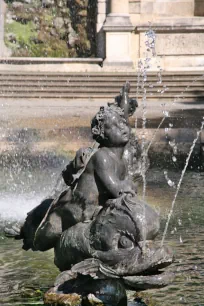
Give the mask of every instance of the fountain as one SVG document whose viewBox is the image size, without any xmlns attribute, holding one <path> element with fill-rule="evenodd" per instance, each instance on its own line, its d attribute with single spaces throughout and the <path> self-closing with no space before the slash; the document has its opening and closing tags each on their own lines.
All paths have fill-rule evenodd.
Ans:
<svg viewBox="0 0 204 306">
<path fill-rule="evenodd" d="M 155 288 L 164 288 L 159 291 L 153 291 L 155 296 L 161 304 L 156 305 L 179 305 L 185 303 L 193 306 L 194 299 L 197 306 L 202 300 L 202 296 L 197 295 L 192 298 L 178 278 L 170 285 L 175 275 L 181 277 L 185 271 L 187 262 L 188 270 L 192 272 L 187 280 L 190 288 L 193 279 L 198 286 L 201 281 L 202 245 L 202 234 L 200 240 L 196 237 L 194 232 L 187 228 L 193 217 L 196 225 L 200 225 L 199 232 L 203 233 L 202 220 L 199 220 L 199 210 L 203 210 L 198 204 L 198 213 L 193 216 L 190 209 L 202 194 L 201 190 L 194 194 L 193 202 L 183 203 L 182 198 L 178 201 L 182 208 L 186 209 L 186 213 L 176 212 L 175 207 L 175 202 L 179 196 L 179 190 L 186 200 L 181 184 L 183 181 L 191 154 L 203 128 L 203 122 L 191 147 L 178 183 L 170 180 L 167 172 L 158 179 L 159 175 L 154 173 L 154 178 L 146 174 L 148 163 L 147 155 L 158 130 L 169 115 L 168 111 L 164 110 L 164 116 L 146 149 L 143 137 L 141 157 L 139 146 L 133 135 L 128 133 L 127 126 L 129 116 L 133 114 L 137 105 L 134 99 L 129 99 L 128 95 L 130 88 L 127 82 L 114 102 L 99 111 L 92 122 L 92 131 L 95 141 L 92 147 L 79 150 L 74 158 L 64 170 L 53 190 L 45 200 L 28 214 L 26 221 L 19 232 L 19 227 L 13 227 L 6 229 L 6 234 L 23 240 L 24 251 L 30 249 L 44 251 L 51 249 L 55 250 L 55 264 L 62 273 L 57 277 L 53 287 L 47 291 L 47 287 L 51 287 L 53 280 L 58 273 L 53 266 L 49 251 L 42 254 L 46 257 L 41 264 L 42 257 L 31 257 L 39 255 L 21 252 L 21 258 L 26 258 L 27 262 L 32 258 L 36 266 L 35 275 L 31 282 L 34 288 L 35 279 L 40 275 L 40 280 L 36 288 L 42 280 L 46 286 L 44 300 L 47 305 L 57 304 L 92 305 L 127 305 L 127 293 L 131 292 Z M 145 201 L 156 203 L 159 198 L 162 204 L 170 203 L 173 195 L 173 200 L 160 241 L 155 241 L 159 226 L 159 218 L 157 212 L 150 207 Z M 145 69 L 141 68 L 143 96 L 143 129 L 146 129 L 146 94 L 145 83 L 147 78 L 146 71 L 149 65 L 149 57 L 146 56 Z M 154 41 L 155 35 L 151 28 L 147 35 L 147 47 L 155 57 Z M 173 258 L 171 249 L 164 243 L 167 235 L 169 245 L 182 254 L 180 261 L 172 264 Z M 139 175 L 143 179 L 142 201 L 138 197 L 135 182 Z M 29 274 L 24 273 L 20 276 L 24 281 L 31 277 L 33 266 L 29 263 Z M 146 193 L 148 182 L 156 199 L 152 201 Z M 188 195 L 193 195 L 192 184 L 190 178 L 187 182 Z M 133 293 L 133 302 L 129 301 L 129 305 L 142 305 Z M 202 186 L 202 175 L 198 174 L 194 178 L 197 184 Z M 122 135 L 111 135 L 113 129 L 117 130 L 119 124 Z M 125 178 L 124 159 L 128 165 L 128 178 Z M 168 234 L 167 230 L 174 210 L 175 216 Z M 176 143 L 171 141 L 170 145 L 176 155 Z M 158 82 L 162 83 L 161 68 L 158 73 Z M 46 261 L 50 261 L 46 271 L 42 268 Z M 22 271 L 26 266 L 24 259 L 21 265 Z M 180 235 L 174 241 L 171 235 Z M 50 277 L 50 282 L 47 286 L 45 279 Z M 35 197 L 35 204 L 42 195 Z M 21 241 L 15 241 L 19 249 Z M 194 239 L 198 239 L 198 244 L 193 244 Z M 9 248 L 16 250 L 13 243 Z M 171 192 L 167 189 L 168 185 L 172 188 Z M 123 143 L 115 144 L 118 139 Z M 37 296 L 40 301 L 42 292 Z M 166 272 L 162 270 L 170 265 Z M 189 250 L 183 251 L 185 245 Z M 180 291 L 178 295 L 171 292 Z M 11 198 L 3 198 L 9 202 Z M 14 288 L 18 288 L 19 284 L 15 284 Z M 159 188 L 154 185 L 156 180 Z M 164 189 L 159 194 L 160 187 Z M 173 104 L 180 98 L 174 99 Z M 16 216 L 17 209 L 12 215 Z M 92 171 L 96 173 L 94 179 Z M 138 76 L 138 89 L 140 84 Z M 114 170 L 117 175 L 113 177 Z M 179 246 L 175 243 L 179 240 Z"/>
<path fill-rule="evenodd" d="M 57 278 L 53 287 L 45 294 L 44 301 L 46 305 L 60 304 L 62 299 L 71 305 L 94 305 L 98 303 L 106 305 L 127 305 L 126 289 L 136 290 L 162 287 L 172 282 L 175 274 L 161 270 L 173 263 L 173 255 L 171 249 L 166 246 L 160 246 L 155 241 L 159 228 L 159 216 L 149 205 L 139 199 L 137 195 L 137 187 L 134 181 L 135 173 L 138 173 L 138 164 L 142 163 L 142 172 L 140 176 L 144 176 L 145 168 L 143 157 L 137 154 L 134 136 L 130 131 L 129 118 L 137 108 L 137 101 L 129 98 L 130 85 L 127 81 L 114 103 L 110 103 L 107 107 L 102 107 L 92 120 L 91 129 L 95 143 L 93 147 L 78 150 L 75 157 L 61 174 L 67 186 L 62 185 L 57 192 L 46 199 L 29 213 L 21 229 L 14 227 L 5 230 L 6 234 L 23 240 L 23 250 L 44 251 L 54 248 L 55 257 L 54 262 L 62 273 Z"/>
</svg>

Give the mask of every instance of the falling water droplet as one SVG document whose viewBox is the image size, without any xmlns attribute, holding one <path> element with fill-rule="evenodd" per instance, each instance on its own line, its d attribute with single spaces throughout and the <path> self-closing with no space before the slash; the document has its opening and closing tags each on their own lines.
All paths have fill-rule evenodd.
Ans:
<svg viewBox="0 0 204 306">
<path fill-rule="evenodd" d="M 164 171 L 164 175 L 168 185 L 171 187 L 175 187 L 175 183 L 168 177 L 168 172 L 166 171 Z"/>
<path fill-rule="evenodd" d="M 180 218 L 178 220 L 178 225 L 181 226 L 182 224 L 182 222 Z"/>
<path fill-rule="evenodd" d="M 152 51 L 152 56 L 155 56 L 156 54 L 155 45 L 156 35 L 154 31 L 150 28 L 145 34 L 145 35 L 147 38 L 146 42 L 145 40 L 145 44 L 147 48 L 148 53 L 150 51 Z"/>
<path fill-rule="evenodd" d="M 178 159 L 174 156 L 172 156 L 173 163 L 174 162 L 178 161 L 176 160 Z"/>
<path fill-rule="evenodd" d="M 170 187 L 174 187 L 175 185 L 175 183 L 171 180 L 169 179 L 167 182 Z"/>
<path fill-rule="evenodd" d="M 182 237 L 180 235 L 179 242 L 182 243 L 183 243 Z"/>
<path fill-rule="evenodd" d="M 173 148 L 173 152 L 176 156 L 177 152 L 177 148 L 176 144 Z"/>
<path fill-rule="evenodd" d="M 163 110 L 163 113 L 165 117 L 169 117 L 169 112 L 165 110 L 164 112 Z"/>
</svg>

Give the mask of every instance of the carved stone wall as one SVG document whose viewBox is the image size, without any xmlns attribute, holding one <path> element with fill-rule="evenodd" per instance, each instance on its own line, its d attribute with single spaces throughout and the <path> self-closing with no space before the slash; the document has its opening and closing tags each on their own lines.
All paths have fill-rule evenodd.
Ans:
<svg viewBox="0 0 204 306">
<path fill-rule="evenodd" d="M 202 0 L 162 0 L 164 1 L 158 0 L 129 0 L 130 14 L 151 13 L 153 13 L 157 15 L 170 15 L 179 16 L 177 15 L 186 16 L 192 15 L 197 16 L 204 16 L 204 1 Z"/>
<path fill-rule="evenodd" d="M 141 0 L 129 0 L 129 10 L 130 14 L 140 14 L 141 6 Z"/>
<path fill-rule="evenodd" d="M 163 16 L 193 16 L 194 14 L 194 0 L 145 0 L 141 0 L 141 14 L 153 14 Z"/>
<path fill-rule="evenodd" d="M 156 47 L 157 60 L 152 59 L 152 69 L 155 69 L 159 62 L 164 69 L 201 69 L 204 65 L 204 47 L 203 43 L 204 27 L 204 18 L 200 17 L 204 15 L 204 0 L 129 0 L 129 10 L 132 23 L 135 27 L 134 33 L 132 33 L 131 46 L 131 54 L 133 61 L 137 66 L 138 59 L 145 58 L 146 50 L 145 42 L 147 38 L 145 34 L 151 27 L 156 33 L 156 39 L 155 43 Z"/>
</svg>

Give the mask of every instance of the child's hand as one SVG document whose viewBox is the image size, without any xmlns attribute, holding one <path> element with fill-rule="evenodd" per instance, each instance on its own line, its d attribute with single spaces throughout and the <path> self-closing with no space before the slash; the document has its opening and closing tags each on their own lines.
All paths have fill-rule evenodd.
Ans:
<svg viewBox="0 0 204 306">
<path fill-rule="evenodd" d="M 84 167 L 86 162 L 87 156 L 87 148 L 83 148 L 79 149 L 76 153 L 76 155 L 74 161 L 74 166 L 76 170 L 77 171 Z"/>
<path fill-rule="evenodd" d="M 130 194 L 130 195 L 134 197 L 134 195 L 135 197 L 137 192 L 137 188 L 136 184 L 135 184 L 130 180 L 126 180 L 124 188 L 122 193 Z"/>
<path fill-rule="evenodd" d="M 121 95 L 123 95 L 125 93 L 129 93 L 130 91 L 130 83 L 127 81 L 124 85 L 121 90 Z"/>
</svg>

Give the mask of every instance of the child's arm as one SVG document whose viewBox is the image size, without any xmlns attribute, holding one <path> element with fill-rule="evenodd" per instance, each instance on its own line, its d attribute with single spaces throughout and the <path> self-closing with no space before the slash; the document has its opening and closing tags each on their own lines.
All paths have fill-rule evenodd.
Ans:
<svg viewBox="0 0 204 306">
<path fill-rule="evenodd" d="M 74 174 L 75 176 L 80 169 L 85 168 L 87 160 L 92 151 L 93 151 L 92 148 L 80 148 L 76 153 L 75 159 L 71 161 L 62 172 L 62 176 L 66 184 L 69 186 L 73 183 L 74 179 Z"/>
</svg>

